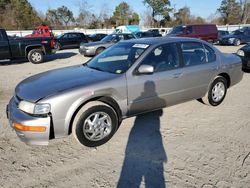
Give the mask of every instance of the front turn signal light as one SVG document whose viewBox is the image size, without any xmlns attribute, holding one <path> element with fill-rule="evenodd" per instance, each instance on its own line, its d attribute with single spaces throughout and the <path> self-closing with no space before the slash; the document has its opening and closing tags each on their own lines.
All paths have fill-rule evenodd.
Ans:
<svg viewBox="0 0 250 188">
<path fill-rule="evenodd" d="M 46 131 L 46 127 L 42 126 L 27 126 L 17 123 L 13 123 L 13 128 L 20 131 L 24 131 L 35 132 L 44 132 Z"/>
</svg>

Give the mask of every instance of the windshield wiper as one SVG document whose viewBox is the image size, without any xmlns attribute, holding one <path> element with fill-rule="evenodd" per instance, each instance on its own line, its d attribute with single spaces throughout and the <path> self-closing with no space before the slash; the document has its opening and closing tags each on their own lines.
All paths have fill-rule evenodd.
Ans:
<svg viewBox="0 0 250 188">
<path fill-rule="evenodd" d="M 98 67 L 94 67 L 86 65 L 90 68 L 93 69 L 103 72 L 105 72 L 103 70 Z"/>
</svg>

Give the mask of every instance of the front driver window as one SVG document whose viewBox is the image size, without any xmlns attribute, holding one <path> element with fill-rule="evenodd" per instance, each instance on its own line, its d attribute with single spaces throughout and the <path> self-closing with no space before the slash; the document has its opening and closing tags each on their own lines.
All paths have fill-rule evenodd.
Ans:
<svg viewBox="0 0 250 188">
<path fill-rule="evenodd" d="M 152 50 L 147 57 L 143 60 L 142 65 L 144 64 L 147 65 L 152 65 L 154 68 L 154 72 L 160 72 L 175 69 L 179 67 L 180 65 L 180 63 L 176 45 L 175 43 L 170 43 L 172 44 L 166 44 L 158 47 Z"/>
</svg>

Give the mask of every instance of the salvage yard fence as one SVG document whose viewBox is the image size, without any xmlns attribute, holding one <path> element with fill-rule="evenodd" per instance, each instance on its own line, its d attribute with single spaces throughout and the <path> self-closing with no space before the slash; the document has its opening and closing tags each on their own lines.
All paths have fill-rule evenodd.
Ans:
<svg viewBox="0 0 250 188">
<path fill-rule="evenodd" d="M 86 29 L 76 28 L 72 30 L 53 30 L 53 32 L 55 35 L 59 35 L 63 33 L 75 31 L 73 32 L 82 32 L 85 34 L 90 34 L 101 33 L 110 34 L 115 30 L 113 29 Z M 225 30 L 230 32 L 235 30 L 238 29 L 245 27 L 250 27 L 250 24 L 245 24 L 243 25 L 227 25 L 217 26 L 218 30 Z M 17 36 L 22 37 L 28 35 L 32 33 L 32 30 L 21 30 L 19 31 L 7 31 L 7 34 L 10 36 Z M 145 31 L 150 29 L 154 29 L 165 30 L 169 31 L 172 28 L 147 28 L 141 27 L 141 31 Z"/>
</svg>

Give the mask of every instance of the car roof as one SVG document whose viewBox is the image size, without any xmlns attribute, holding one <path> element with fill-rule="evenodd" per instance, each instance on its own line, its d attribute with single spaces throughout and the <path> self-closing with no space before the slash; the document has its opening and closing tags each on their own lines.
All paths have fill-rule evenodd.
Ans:
<svg viewBox="0 0 250 188">
<path fill-rule="evenodd" d="M 62 33 L 65 34 L 84 34 L 80 32 L 65 32 L 67 33 Z"/>
<path fill-rule="evenodd" d="M 183 37 L 154 37 L 150 38 L 146 38 L 134 39 L 123 41 L 120 42 L 133 43 L 141 43 L 151 45 L 160 44 L 176 42 L 205 42 L 200 40 L 199 39 Z"/>
</svg>

